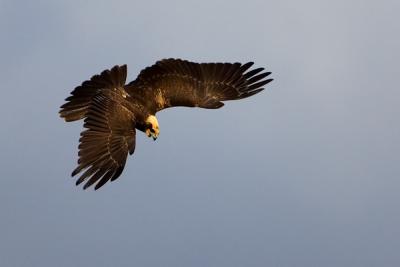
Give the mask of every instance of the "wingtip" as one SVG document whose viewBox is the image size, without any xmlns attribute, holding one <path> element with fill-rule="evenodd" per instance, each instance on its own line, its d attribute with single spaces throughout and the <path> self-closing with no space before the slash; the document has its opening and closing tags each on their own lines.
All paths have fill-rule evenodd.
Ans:
<svg viewBox="0 0 400 267">
<path fill-rule="evenodd" d="M 241 67 L 247 69 L 254 65 L 254 62 L 250 61 L 251 62 L 248 62 L 242 65 Z"/>
<path fill-rule="evenodd" d="M 85 190 L 90 187 L 91 184 L 86 183 L 83 187 L 83 190 Z"/>
<path fill-rule="evenodd" d="M 95 185 L 94 190 L 95 191 L 96 191 L 101 188 L 104 184 L 103 182 L 103 184 L 99 182 Z"/>
<path fill-rule="evenodd" d="M 111 68 L 111 71 L 119 69 L 126 69 L 127 68 L 127 64 L 124 64 L 120 65 L 116 65 Z"/>
<path fill-rule="evenodd" d="M 72 171 L 71 176 L 72 177 L 73 177 L 80 172 L 80 168 L 78 167 Z"/>
</svg>

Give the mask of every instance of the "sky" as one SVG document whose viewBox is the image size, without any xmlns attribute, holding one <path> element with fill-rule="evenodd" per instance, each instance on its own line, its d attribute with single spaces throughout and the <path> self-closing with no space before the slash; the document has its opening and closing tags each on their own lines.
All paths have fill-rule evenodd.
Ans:
<svg viewBox="0 0 400 267">
<path fill-rule="evenodd" d="M 219 266 L 364 266 L 400 266 L 400 156 L 399 91 L 400 1 L 315 1 L 311 0 L 297 1 L 101 1 L 24 1 L 0 0 L 0 74 L 1 80 L 0 115 L 2 125 L 0 131 L 0 266 Z M 76 164 L 78 139 L 83 122 L 66 123 L 58 117 L 59 108 L 72 89 L 93 75 L 117 64 L 128 64 L 128 81 L 133 80 L 141 69 L 160 59 L 172 57 L 199 62 L 255 62 L 255 67 L 265 67 L 274 78 L 265 91 L 251 98 L 229 102 L 220 110 L 177 108 L 157 113 L 161 131 L 156 143 L 138 132 L 135 155 L 131 156 L 121 177 L 97 191 L 78 188 L 70 175 Z"/>
</svg>

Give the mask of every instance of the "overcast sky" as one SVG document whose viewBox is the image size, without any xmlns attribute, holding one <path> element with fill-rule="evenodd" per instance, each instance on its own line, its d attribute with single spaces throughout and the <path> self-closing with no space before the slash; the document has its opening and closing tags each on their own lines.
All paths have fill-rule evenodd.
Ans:
<svg viewBox="0 0 400 267">
<path fill-rule="evenodd" d="M 0 0 L 0 74 L 1 78 L 0 117 L 0 266 L 209 266 L 213 267 L 232 266 L 400 266 L 400 126 L 399 121 L 400 1 L 210 1 L 24 1 Z M 73 88 L 91 76 L 117 64 L 128 64 L 128 80 L 134 79 L 139 71 L 160 58 L 178 57 L 200 62 L 255 62 L 256 66 L 272 71 L 274 80 L 265 91 L 249 99 L 228 103 L 220 110 L 177 108 L 158 113 L 161 134 L 155 143 L 139 132 L 134 156 L 129 158 L 124 172 L 119 179 L 97 191 L 82 191 L 69 176 L 76 164 L 78 140 L 82 122 L 66 123 L 58 117 L 59 107 Z"/>
</svg>

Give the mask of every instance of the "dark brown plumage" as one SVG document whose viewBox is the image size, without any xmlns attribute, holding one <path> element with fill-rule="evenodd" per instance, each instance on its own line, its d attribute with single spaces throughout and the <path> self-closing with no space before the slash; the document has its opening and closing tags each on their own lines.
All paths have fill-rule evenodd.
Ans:
<svg viewBox="0 0 400 267">
<path fill-rule="evenodd" d="M 178 59 L 164 59 L 141 71 L 136 80 L 125 85 L 127 73 L 127 65 L 115 66 L 110 70 L 106 70 L 86 81 L 72 91 L 65 104 L 61 106 L 60 115 L 66 121 L 73 121 L 83 119 L 86 130 L 81 133 L 78 166 L 72 173 L 72 177 L 83 171 L 76 184 L 85 182 L 84 189 L 96 183 L 95 189 L 101 188 L 106 182 L 116 180 L 123 171 L 128 153 L 133 154 L 135 147 L 135 129 L 145 132 L 149 137 L 157 138 L 159 130 L 155 113 L 163 109 L 176 106 L 198 107 L 210 109 L 217 109 L 224 105 L 223 101 L 241 99 L 257 94 L 263 90 L 263 86 L 272 81 L 272 79 L 265 79 L 271 72 L 263 72 L 264 68 L 259 68 L 248 71 L 254 63 L 195 63 Z"/>
</svg>

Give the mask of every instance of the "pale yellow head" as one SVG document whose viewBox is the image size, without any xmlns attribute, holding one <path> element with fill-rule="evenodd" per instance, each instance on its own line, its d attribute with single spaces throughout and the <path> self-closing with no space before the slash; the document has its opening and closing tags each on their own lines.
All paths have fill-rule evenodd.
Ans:
<svg viewBox="0 0 400 267">
<path fill-rule="evenodd" d="M 151 115 L 147 117 L 146 122 L 146 135 L 153 138 L 153 140 L 156 140 L 158 136 L 160 131 L 159 130 L 159 126 L 157 118 L 153 115 Z"/>
</svg>

